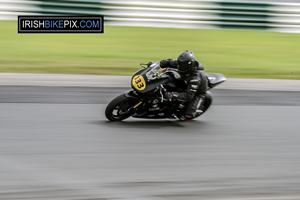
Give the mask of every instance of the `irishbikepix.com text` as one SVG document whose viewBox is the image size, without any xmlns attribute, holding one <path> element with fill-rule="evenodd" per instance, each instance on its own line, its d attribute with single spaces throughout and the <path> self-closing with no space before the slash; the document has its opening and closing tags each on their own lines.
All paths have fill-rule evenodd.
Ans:
<svg viewBox="0 0 300 200">
<path fill-rule="evenodd" d="M 78 16 L 23 16 L 18 16 L 18 32 L 21 33 L 103 33 L 103 16 L 84 16 L 86 17 Z"/>
</svg>

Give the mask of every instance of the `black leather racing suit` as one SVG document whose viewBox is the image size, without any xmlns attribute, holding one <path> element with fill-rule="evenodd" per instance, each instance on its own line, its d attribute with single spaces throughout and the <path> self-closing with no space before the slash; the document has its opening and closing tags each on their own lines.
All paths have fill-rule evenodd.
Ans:
<svg viewBox="0 0 300 200">
<path fill-rule="evenodd" d="M 189 71 L 185 73 L 180 73 L 182 78 L 183 86 L 186 89 L 182 92 L 178 92 L 178 100 L 181 101 L 187 102 L 186 109 L 185 113 L 184 114 L 186 118 L 193 118 L 193 116 L 196 112 L 197 109 L 199 105 L 198 105 L 203 95 L 206 94 L 207 88 L 207 79 L 205 74 L 203 65 L 199 62 L 195 60 L 195 66 Z M 176 59 L 164 59 L 166 60 L 161 60 L 160 63 L 161 68 L 175 68 L 177 69 L 178 64 Z"/>
</svg>

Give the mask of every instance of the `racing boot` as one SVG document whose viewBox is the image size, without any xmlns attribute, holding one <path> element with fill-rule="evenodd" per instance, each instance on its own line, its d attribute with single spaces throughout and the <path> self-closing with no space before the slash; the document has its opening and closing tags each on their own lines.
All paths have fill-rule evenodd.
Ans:
<svg viewBox="0 0 300 200">
<path fill-rule="evenodd" d="M 204 112 L 200 109 L 203 103 L 204 97 L 202 95 L 198 95 L 194 97 L 187 105 L 187 107 L 184 115 L 186 119 L 192 119 L 198 115 L 203 113 Z"/>
</svg>

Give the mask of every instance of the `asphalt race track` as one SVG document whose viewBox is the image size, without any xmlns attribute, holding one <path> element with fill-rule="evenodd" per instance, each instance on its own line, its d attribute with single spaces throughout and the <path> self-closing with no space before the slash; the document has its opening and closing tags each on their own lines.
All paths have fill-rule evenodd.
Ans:
<svg viewBox="0 0 300 200">
<path fill-rule="evenodd" d="M 7 200 L 11 199 L 82 200 L 106 200 L 110 199 L 137 200 L 232 200 L 279 200 L 300 199 L 300 92 L 279 92 L 231 90 L 213 90 L 214 104 L 204 116 L 191 122 L 182 122 L 174 120 L 145 120 L 131 118 L 123 122 L 113 123 L 107 121 L 104 115 L 105 106 L 114 97 L 127 89 L 64 87 L 36 87 L 0 86 L 0 199 Z"/>
</svg>

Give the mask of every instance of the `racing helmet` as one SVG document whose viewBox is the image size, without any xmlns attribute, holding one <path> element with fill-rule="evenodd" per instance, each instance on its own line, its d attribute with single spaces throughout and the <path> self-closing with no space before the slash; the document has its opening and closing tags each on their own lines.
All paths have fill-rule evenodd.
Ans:
<svg viewBox="0 0 300 200">
<path fill-rule="evenodd" d="M 193 67 L 194 69 L 195 63 L 195 57 L 192 51 L 189 51 L 188 50 L 181 52 L 178 56 L 177 60 L 178 64 L 178 69 L 182 71 L 183 72 L 189 72 Z"/>
</svg>

